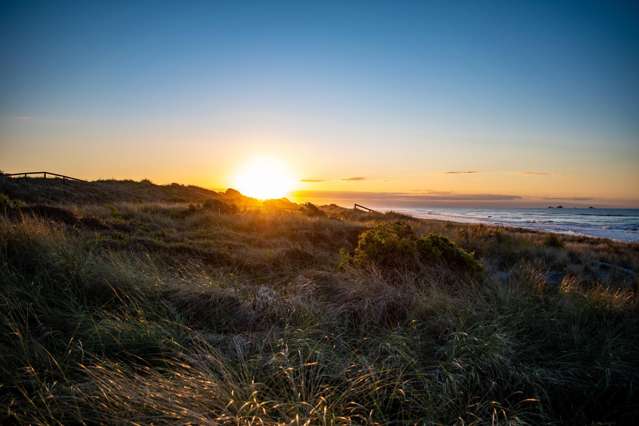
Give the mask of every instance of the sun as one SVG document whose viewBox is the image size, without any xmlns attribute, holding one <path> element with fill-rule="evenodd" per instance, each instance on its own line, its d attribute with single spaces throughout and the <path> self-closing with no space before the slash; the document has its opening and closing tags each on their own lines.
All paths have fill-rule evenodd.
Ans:
<svg viewBox="0 0 639 426">
<path fill-rule="evenodd" d="M 244 165 L 237 173 L 233 181 L 233 186 L 243 194 L 254 198 L 263 199 L 269 199 L 282 198 L 292 191 L 295 180 L 291 175 L 285 164 L 273 158 L 262 157 L 253 159 Z"/>
</svg>

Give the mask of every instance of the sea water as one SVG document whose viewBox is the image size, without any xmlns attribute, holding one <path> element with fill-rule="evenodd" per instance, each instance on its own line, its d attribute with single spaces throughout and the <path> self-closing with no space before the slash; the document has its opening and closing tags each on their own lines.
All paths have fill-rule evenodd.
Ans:
<svg viewBox="0 0 639 426">
<path fill-rule="evenodd" d="M 605 238 L 621 241 L 632 242 L 639 242 L 639 209 L 601 208 L 481 208 L 437 207 L 395 208 L 388 207 L 383 210 L 391 210 L 417 217 L 471 223 L 481 223 L 524 228 L 541 231 Z"/>
</svg>

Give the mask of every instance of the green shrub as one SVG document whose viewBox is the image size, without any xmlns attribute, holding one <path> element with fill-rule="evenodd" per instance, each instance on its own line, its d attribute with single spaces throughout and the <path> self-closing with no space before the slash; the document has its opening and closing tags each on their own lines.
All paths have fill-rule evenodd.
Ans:
<svg viewBox="0 0 639 426">
<path fill-rule="evenodd" d="M 428 266 L 444 265 L 454 271 L 476 275 L 482 273 L 482 267 L 472 254 L 460 248 L 447 238 L 436 234 L 424 235 L 418 239 L 409 224 L 402 222 L 389 223 L 385 222 L 378 225 L 360 235 L 353 259 L 356 265 L 373 264 L 382 269 L 404 268 L 418 271 L 421 267 Z"/>
<path fill-rule="evenodd" d="M 377 225 L 373 228 L 360 234 L 354 258 L 355 263 L 360 265 L 369 264 L 373 264 L 383 269 L 390 268 L 414 267 L 417 265 L 416 248 L 416 240 L 412 228 L 408 224 L 401 222 L 390 223 L 386 222 Z"/>
<path fill-rule="evenodd" d="M 482 272 L 482 267 L 472 255 L 456 245 L 451 241 L 448 238 L 434 234 L 422 236 L 416 243 L 417 251 L 420 260 L 423 264 L 428 265 L 439 264 L 443 263 L 452 269 L 473 274 L 478 274 Z"/>
</svg>

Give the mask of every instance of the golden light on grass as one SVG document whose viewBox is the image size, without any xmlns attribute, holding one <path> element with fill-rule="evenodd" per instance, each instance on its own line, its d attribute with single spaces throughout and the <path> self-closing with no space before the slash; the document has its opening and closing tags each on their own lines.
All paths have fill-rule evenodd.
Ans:
<svg viewBox="0 0 639 426">
<path fill-rule="evenodd" d="M 237 173 L 233 181 L 234 188 L 238 189 L 242 194 L 259 199 L 267 199 L 280 198 L 285 196 L 294 189 L 294 185 L 296 181 L 292 176 L 290 171 L 286 164 L 273 158 L 265 157 L 260 157 L 252 160 L 245 164 Z"/>
</svg>

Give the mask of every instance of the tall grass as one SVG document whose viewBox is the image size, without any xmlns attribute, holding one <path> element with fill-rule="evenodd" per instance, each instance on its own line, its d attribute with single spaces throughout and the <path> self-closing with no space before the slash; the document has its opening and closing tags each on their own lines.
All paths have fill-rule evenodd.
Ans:
<svg viewBox="0 0 639 426">
<path fill-rule="evenodd" d="M 491 230 L 454 228 L 411 221 L 418 233 L 438 232 L 475 254 L 488 270 L 481 279 L 457 273 L 452 265 L 415 270 L 399 269 L 391 276 L 372 264 L 340 264 L 339 248 L 355 251 L 358 236 L 368 225 L 303 214 L 251 213 L 224 215 L 204 209 L 185 215 L 186 207 L 115 205 L 111 208 L 76 208 L 74 215 L 97 219 L 104 227 L 70 226 L 30 217 L 19 220 L 0 219 L 0 415 L 3 421 L 34 424 L 81 423 L 168 424 L 183 423 L 268 424 L 526 424 L 615 422 L 626 425 L 639 415 L 635 404 L 639 377 L 639 306 L 635 292 L 627 286 L 588 282 L 578 271 L 565 275 L 558 286 L 547 282 L 548 268 L 559 268 L 549 253 L 567 257 L 573 241 L 561 247 L 546 247 L 542 237 L 508 234 L 497 238 Z M 507 246 L 530 257 L 510 261 Z"/>
</svg>

